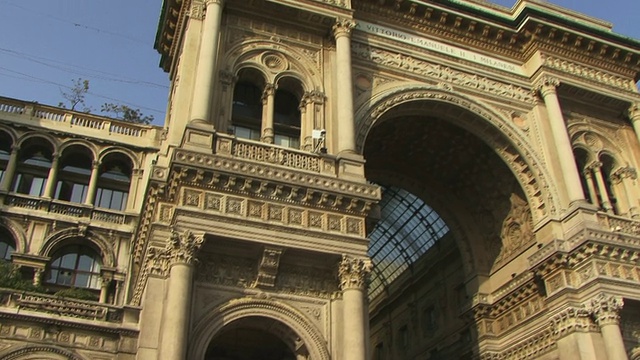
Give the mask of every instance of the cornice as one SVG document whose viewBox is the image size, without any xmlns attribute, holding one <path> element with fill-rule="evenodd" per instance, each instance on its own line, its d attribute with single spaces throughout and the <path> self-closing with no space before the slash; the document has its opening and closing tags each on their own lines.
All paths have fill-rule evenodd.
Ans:
<svg viewBox="0 0 640 360">
<path fill-rule="evenodd" d="M 300 205 L 340 210 L 347 213 L 364 214 L 368 213 L 369 208 L 381 198 L 379 186 L 363 183 L 358 183 L 322 175 L 293 170 L 289 168 L 231 158 L 214 154 L 204 154 L 181 149 L 175 152 L 173 159 L 174 166 L 172 172 L 173 180 L 169 181 L 168 197 L 175 195 L 175 188 L 180 184 L 205 189 L 214 189 L 251 194 L 257 197 L 269 199 L 277 199 L 289 203 L 296 203 Z"/>
<path fill-rule="evenodd" d="M 409 28 L 422 33 L 429 34 L 439 39 L 445 39 L 451 42 L 467 44 L 471 47 L 484 50 L 492 54 L 500 54 L 506 57 L 517 59 L 521 58 L 522 47 L 526 40 L 524 34 L 520 34 L 515 30 L 496 23 L 492 23 L 481 18 L 449 8 L 444 8 L 432 3 L 418 4 L 414 2 L 383 2 L 370 0 L 357 2 L 353 7 L 357 10 L 356 17 L 374 17 L 377 23 L 394 24 L 403 28 Z"/>
</svg>

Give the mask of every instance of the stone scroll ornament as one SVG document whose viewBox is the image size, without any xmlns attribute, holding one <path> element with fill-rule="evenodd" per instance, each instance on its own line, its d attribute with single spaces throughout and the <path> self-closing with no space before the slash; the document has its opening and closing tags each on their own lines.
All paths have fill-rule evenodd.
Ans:
<svg viewBox="0 0 640 360">
<path fill-rule="evenodd" d="M 175 230 L 173 230 L 165 248 L 166 253 L 170 264 L 181 263 L 192 265 L 195 260 L 195 255 L 204 242 L 204 234 L 197 235 L 188 230 L 181 233 Z"/>
<path fill-rule="evenodd" d="M 342 259 L 339 265 L 338 274 L 340 282 L 340 290 L 353 289 L 364 289 L 366 286 L 368 276 L 372 269 L 372 264 L 369 259 L 353 258 L 343 255 Z"/>
</svg>

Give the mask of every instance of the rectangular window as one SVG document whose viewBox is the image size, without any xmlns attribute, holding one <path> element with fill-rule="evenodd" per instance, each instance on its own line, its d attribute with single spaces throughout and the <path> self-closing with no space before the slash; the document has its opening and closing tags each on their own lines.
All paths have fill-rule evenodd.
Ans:
<svg viewBox="0 0 640 360">
<path fill-rule="evenodd" d="M 236 125 L 237 126 L 233 126 L 233 132 L 236 137 L 245 139 L 254 140 L 259 140 L 260 138 L 260 130 L 255 129 Z"/>
<path fill-rule="evenodd" d="M 96 194 L 95 202 L 95 206 L 97 207 L 116 210 L 121 211 L 125 210 L 126 205 L 128 197 L 128 193 L 126 192 L 115 190 L 100 188 L 98 188 Z"/>
</svg>

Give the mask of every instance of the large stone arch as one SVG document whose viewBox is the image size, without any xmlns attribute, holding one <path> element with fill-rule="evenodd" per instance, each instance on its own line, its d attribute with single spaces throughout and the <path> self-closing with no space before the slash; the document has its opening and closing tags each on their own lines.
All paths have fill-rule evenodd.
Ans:
<svg viewBox="0 0 640 360">
<path fill-rule="evenodd" d="M 194 340 L 190 345 L 188 359 L 203 359 L 208 345 L 214 337 L 218 333 L 227 325 L 237 320 L 249 317 L 264 317 L 279 321 L 291 329 L 305 344 L 312 360 L 329 360 L 330 356 L 326 345 L 326 341 L 319 330 L 313 326 L 311 320 L 307 319 L 304 315 L 290 306 L 276 300 L 251 298 L 241 298 L 232 300 L 209 311 L 207 316 L 205 316 L 196 323 L 192 336 Z"/>
<path fill-rule="evenodd" d="M 0 354 L 0 358 L 7 360 L 33 360 L 40 359 L 63 360 L 84 360 L 84 358 L 72 351 L 55 346 L 49 345 L 36 346 L 30 345 L 28 346 L 23 346 L 16 349 L 14 348 L 10 349 L 3 354 Z"/>
<path fill-rule="evenodd" d="M 363 153 L 365 140 L 371 128 L 387 114 L 401 105 L 424 103 L 431 104 L 445 103 L 466 111 L 458 113 L 455 118 L 445 113 L 434 113 L 477 136 L 494 149 L 496 153 L 506 164 L 520 184 L 527 198 L 535 225 L 551 216 L 556 215 L 559 203 L 557 192 L 552 182 L 536 152 L 521 132 L 504 114 L 477 100 L 441 87 L 432 87 L 421 84 L 405 84 L 390 88 L 373 96 L 368 105 L 364 105 L 356 111 L 356 148 L 359 153 Z M 484 122 L 476 120 L 481 118 Z"/>
<path fill-rule="evenodd" d="M 39 252 L 39 255 L 50 257 L 53 253 L 56 250 L 65 244 L 69 239 L 78 238 L 82 238 L 87 240 L 100 251 L 100 255 L 102 259 L 102 267 L 116 267 L 116 255 L 113 250 L 113 248 L 106 239 L 85 228 L 82 224 L 81 226 L 67 228 L 50 234 L 45 240 L 42 247 Z"/>
</svg>

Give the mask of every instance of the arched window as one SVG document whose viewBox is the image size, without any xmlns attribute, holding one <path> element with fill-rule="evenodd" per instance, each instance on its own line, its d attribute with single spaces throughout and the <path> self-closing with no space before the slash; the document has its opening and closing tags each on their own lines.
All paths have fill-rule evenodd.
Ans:
<svg viewBox="0 0 640 360">
<path fill-rule="evenodd" d="M 10 156 L 12 143 L 13 142 L 11 138 L 8 134 L 4 132 L 0 132 L 0 182 L 2 182 L 4 175 L 5 171 L 7 168 Z"/>
<path fill-rule="evenodd" d="M 16 249 L 15 242 L 12 235 L 4 228 L 0 228 L 0 260 L 11 261 L 11 256 Z"/>
<path fill-rule="evenodd" d="M 19 157 L 19 164 L 14 184 L 13 191 L 19 193 L 34 196 L 40 196 L 44 195 L 46 183 L 52 163 L 52 146 L 41 138 L 33 138 L 23 144 Z"/>
<path fill-rule="evenodd" d="M 68 245 L 57 251 L 52 257 L 46 278 L 47 283 L 64 286 L 94 289 L 100 289 L 101 283 L 100 279 L 101 259 L 100 255 L 90 247 L 81 245 Z"/>
<path fill-rule="evenodd" d="M 56 199 L 78 203 L 82 203 L 86 200 L 92 165 L 92 157 L 89 151 L 85 148 L 78 146 L 66 150 L 60 161 L 58 179 L 54 197 Z"/>
<path fill-rule="evenodd" d="M 128 157 L 119 153 L 107 155 L 103 160 L 100 170 L 95 200 L 95 207 L 124 211 L 126 208 L 131 180 L 132 168 L 132 163 Z"/>
<path fill-rule="evenodd" d="M 301 115 L 300 106 L 301 97 L 303 92 L 301 84 L 295 79 L 291 78 L 283 78 L 279 83 L 275 96 L 274 113 L 274 143 L 278 145 L 294 148 L 300 148 Z"/>
<path fill-rule="evenodd" d="M 238 74 L 239 79 L 234 88 L 232 115 L 231 131 L 236 137 L 254 140 L 259 140 L 261 136 L 262 113 L 263 109 L 262 97 L 265 84 L 263 76 L 257 71 L 253 69 L 243 69 Z"/>
</svg>

